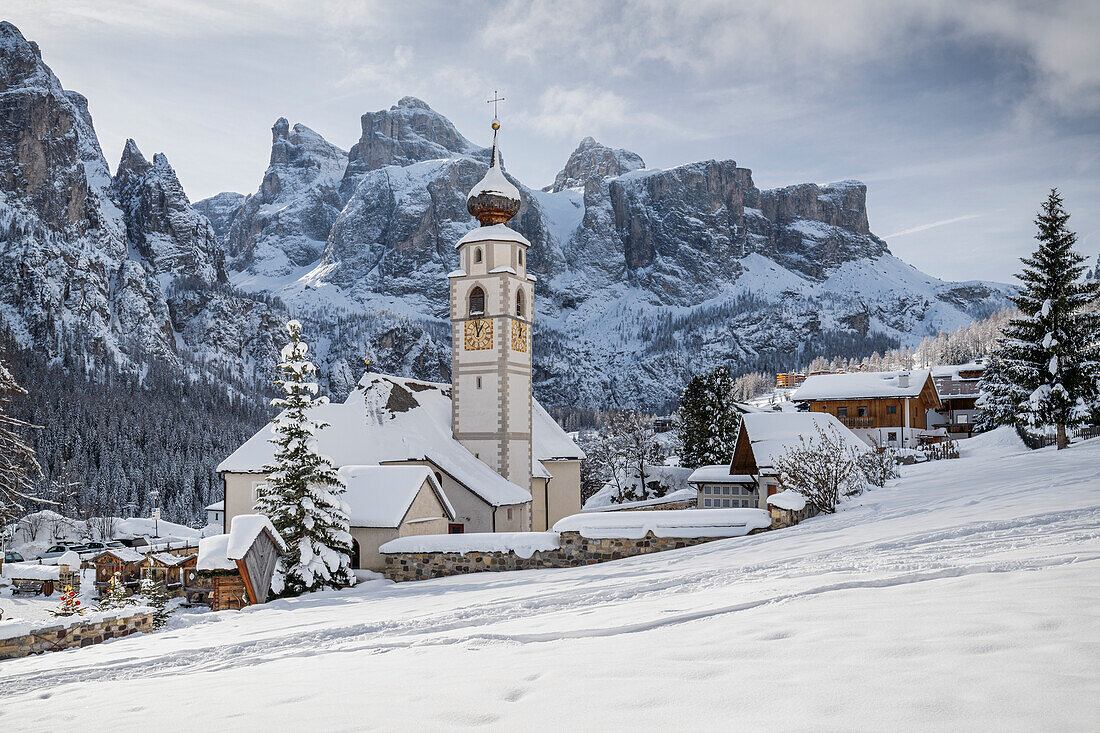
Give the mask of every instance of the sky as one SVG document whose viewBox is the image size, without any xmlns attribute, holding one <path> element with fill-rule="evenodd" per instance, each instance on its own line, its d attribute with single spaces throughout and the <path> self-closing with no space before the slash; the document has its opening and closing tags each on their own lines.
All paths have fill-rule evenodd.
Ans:
<svg viewBox="0 0 1100 733">
<path fill-rule="evenodd" d="M 666 168 L 703 159 L 732 159 L 751 170 L 759 188 L 854 179 L 867 183 L 870 226 L 904 260 L 938 278 L 1012 281 L 1020 257 L 1033 250 L 1034 214 L 1052 186 L 1061 189 L 1082 251 L 1094 265 L 1100 240 L 1100 1 L 1041 2 L 816 0 L 665 3 L 648 0 L 525 2 L 374 2 L 370 0 L 181 0 L 145 3 L 122 0 L 5 0 L 2 15 L 38 45 L 65 87 L 86 95 L 103 151 L 114 169 L 128 137 L 147 155 L 165 152 L 193 201 L 227 190 L 249 193 L 258 189 L 270 154 L 270 127 L 279 116 L 310 127 L 345 150 L 359 139 L 361 114 L 390 107 L 406 94 L 419 97 L 452 120 L 475 144 L 489 144 L 490 97 L 500 89 L 503 147 L 511 173 L 533 188 L 548 184 L 584 135 L 639 153 L 650 167 Z"/>
</svg>

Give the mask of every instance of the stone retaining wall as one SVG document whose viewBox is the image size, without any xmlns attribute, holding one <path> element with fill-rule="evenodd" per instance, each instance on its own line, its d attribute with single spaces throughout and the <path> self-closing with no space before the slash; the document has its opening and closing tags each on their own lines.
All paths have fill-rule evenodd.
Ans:
<svg viewBox="0 0 1100 733">
<path fill-rule="evenodd" d="M 0 660 L 24 657 L 29 655 L 97 644 L 112 638 L 120 637 L 140 632 L 148 632 L 153 630 L 153 613 L 140 612 L 129 616 L 106 618 L 96 621 L 71 625 L 64 623 L 37 628 L 25 634 L 8 638 L 0 638 Z"/>
<path fill-rule="evenodd" d="M 588 565 L 640 555 L 692 546 L 724 538 L 720 537 L 688 538 L 658 538 L 651 532 L 641 539 L 619 538 L 584 538 L 579 532 L 567 531 L 560 534 L 560 548 L 555 550 L 537 551 L 529 558 L 520 557 L 513 552 L 473 551 L 464 553 L 428 552 L 386 553 L 385 577 L 398 582 L 443 577 L 468 573 L 570 567 Z M 763 530 L 752 530 L 752 534 Z"/>
</svg>

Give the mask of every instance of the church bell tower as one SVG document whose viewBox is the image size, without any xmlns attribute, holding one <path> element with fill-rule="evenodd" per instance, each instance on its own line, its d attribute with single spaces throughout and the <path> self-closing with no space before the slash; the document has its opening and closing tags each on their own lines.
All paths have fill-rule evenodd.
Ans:
<svg viewBox="0 0 1100 733">
<path fill-rule="evenodd" d="M 468 194 L 467 209 L 481 224 L 458 241 L 459 269 L 449 274 L 450 312 L 452 327 L 452 429 L 455 439 L 509 481 L 529 490 L 532 471 L 532 341 L 531 328 L 535 276 L 527 274 L 527 251 L 531 243 L 506 224 L 521 209 L 520 191 L 504 177 L 500 166 L 498 143 L 499 120 L 494 116 L 492 157 L 487 174 Z"/>
</svg>

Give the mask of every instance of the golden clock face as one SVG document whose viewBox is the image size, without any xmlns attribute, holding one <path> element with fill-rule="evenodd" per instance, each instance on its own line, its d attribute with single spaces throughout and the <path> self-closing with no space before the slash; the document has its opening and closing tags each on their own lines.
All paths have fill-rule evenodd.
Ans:
<svg viewBox="0 0 1100 733">
<path fill-rule="evenodd" d="M 464 332 L 465 340 L 465 349 L 469 351 L 491 349 L 493 345 L 493 324 L 491 320 L 485 319 L 473 319 L 465 322 Z"/>
<path fill-rule="evenodd" d="M 526 352 L 528 347 L 528 333 L 527 324 L 513 319 L 511 330 L 511 344 L 514 351 Z"/>
</svg>

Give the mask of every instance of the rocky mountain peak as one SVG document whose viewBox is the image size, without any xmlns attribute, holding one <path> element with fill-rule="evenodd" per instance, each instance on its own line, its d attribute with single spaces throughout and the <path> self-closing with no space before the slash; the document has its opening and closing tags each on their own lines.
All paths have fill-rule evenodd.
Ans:
<svg viewBox="0 0 1100 733">
<path fill-rule="evenodd" d="M 417 98 L 406 96 L 389 109 L 365 113 L 361 118 L 362 131 L 361 138 L 348 152 L 348 166 L 340 189 L 346 201 L 353 194 L 356 185 L 365 173 L 389 165 L 405 166 L 424 161 L 465 156 L 474 157 L 488 165 L 490 150 L 473 144 L 460 133 L 448 119 Z"/>
<path fill-rule="evenodd" d="M 598 142 L 593 137 L 589 136 L 584 138 L 570 156 L 564 168 L 556 175 L 555 183 L 542 189 L 549 192 L 558 192 L 565 189 L 582 187 L 590 180 L 619 176 L 631 171 L 646 168 L 643 159 L 636 153 L 623 149 L 613 149 Z"/>
<path fill-rule="evenodd" d="M 221 249 L 215 233 L 206 218 L 193 208 L 174 170 L 163 153 L 155 154 L 150 164 L 131 138 L 125 145 L 111 189 L 112 194 L 123 214 L 128 240 L 151 266 L 156 275 L 175 277 L 193 277 L 206 284 L 226 280 Z"/>
</svg>

